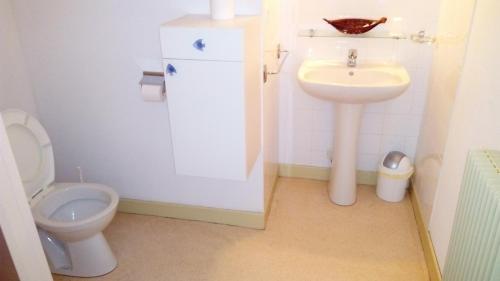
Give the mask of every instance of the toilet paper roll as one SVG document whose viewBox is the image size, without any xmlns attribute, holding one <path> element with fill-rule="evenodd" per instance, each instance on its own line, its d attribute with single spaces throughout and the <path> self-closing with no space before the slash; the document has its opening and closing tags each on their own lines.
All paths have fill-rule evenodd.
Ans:
<svg viewBox="0 0 500 281">
<path fill-rule="evenodd" d="M 211 15 L 212 19 L 217 20 L 225 20 L 234 18 L 235 14 L 235 9 L 234 0 L 210 0 Z"/>
<path fill-rule="evenodd" d="M 161 102 L 164 100 L 165 96 L 163 92 L 163 86 L 161 85 L 148 85 L 144 84 L 141 88 L 141 94 L 144 101 L 149 102 Z"/>
</svg>

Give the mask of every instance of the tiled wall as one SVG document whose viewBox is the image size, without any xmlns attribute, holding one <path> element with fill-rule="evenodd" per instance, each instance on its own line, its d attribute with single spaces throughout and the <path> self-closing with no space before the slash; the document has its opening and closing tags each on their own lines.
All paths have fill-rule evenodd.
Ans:
<svg viewBox="0 0 500 281">
<path fill-rule="evenodd" d="M 374 60 L 397 62 L 405 66 L 410 74 L 412 81 L 410 88 L 401 96 L 391 101 L 367 105 L 365 109 L 359 142 L 358 170 L 374 171 L 384 153 L 394 150 L 400 150 L 413 157 L 415 153 L 426 98 L 429 72 L 432 55 L 432 45 L 417 44 L 409 40 L 345 38 L 313 38 L 297 37 L 298 31 L 311 28 L 330 29 L 328 25 L 322 22 L 322 17 L 333 18 L 348 16 L 376 18 L 386 16 L 390 21 L 376 32 L 381 34 L 417 32 L 424 29 L 430 34 L 434 34 L 439 5 L 439 1 L 378 1 L 302 0 L 282 1 L 282 43 L 292 52 L 281 76 L 281 103 L 280 162 L 284 163 L 326 167 L 330 166 L 330 156 L 335 132 L 334 125 L 334 107 L 331 103 L 311 97 L 302 90 L 297 82 L 296 73 L 302 61 L 306 58 L 325 58 L 346 61 L 348 48 L 357 48 L 359 62 Z"/>
</svg>

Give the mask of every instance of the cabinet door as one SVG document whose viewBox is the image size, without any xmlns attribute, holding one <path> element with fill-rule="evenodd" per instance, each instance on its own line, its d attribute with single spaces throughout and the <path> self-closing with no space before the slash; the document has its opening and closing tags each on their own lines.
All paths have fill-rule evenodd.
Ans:
<svg viewBox="0 0 500 281">
<path fill-rule="evenodd" d="M 181 175 L 198 176 L 222 179 L 247 180 L 247 168 L 245 138 L 244 76 L 243 64 L 239 62 L 229 62 L 167 59 L 163 61 L 165 68 L 167 95 L 176 172 Z"/>
</svg>

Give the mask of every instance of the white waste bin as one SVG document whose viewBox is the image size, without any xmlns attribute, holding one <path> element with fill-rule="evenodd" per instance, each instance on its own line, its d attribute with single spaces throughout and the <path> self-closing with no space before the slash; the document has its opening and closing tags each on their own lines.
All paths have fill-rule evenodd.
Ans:
<svg viewBox="0 0 500 281">
<path fill-rule="evenodd" d="M 397 151 L 391 151 L 382 160 L 379 166 L 378 178 L 376 192 L 378 197 L 389 202 L 397 202 L 402 201 L 406 193 L 406 190 L 409 184 L 409 178 L 413 175 L 414 169 L 410 159 L 404 153 Z"/>
</svg>

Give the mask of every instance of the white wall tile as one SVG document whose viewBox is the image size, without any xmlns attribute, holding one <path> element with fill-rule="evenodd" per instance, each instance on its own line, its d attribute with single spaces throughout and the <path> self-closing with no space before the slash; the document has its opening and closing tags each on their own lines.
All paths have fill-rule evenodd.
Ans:
<svg viewBox="0 0 500 281">
<path fill-rule="evenodd" d="M 382 134 L 384 121 L 384 114 L 378 113 L 369 113 L 365 112 L 363 115 L 361 128 L 360 131 L 361 134 Z"/>
<path fill-rule="evenodd" d="M 421 59 L 422 59 L 419 55 L 419 50 L 422 46 L 420 44 L 416 44 L 408 40 L 400 40 L 396 46 L 395 52 L 399 63 L 405 66 L 410 69 L 418 68 L 421 63 Z"/>
<path fill-rule="evenodd" d="M 358 168 L 359 170 L 366 171 L 374 171 L 378 170 L 378 166 L 380 162 L 381 158 L 381 155 L 377 154 L 360 154 L 359 153 L 357 162 Z"/>
<path fill-rule="evenodd" d="M 311 126 L 313 122 L 313 111 L 309 109 L 295 109 L 293 115 L 292 119 L 293 121 L 293 129 L 296 130 L 311 130 Z"/>
<path fill-rule="evenodd" d="M 404 153 L 408 155 L 412 160 L 415 160 L 416 151 L 418 143 L 418 137 L 407 137 L 405 140 L 404 149 Z"/>
<path fill-rule="evenodd" d="M 382 156 L 392 151 L 399 151 L 404 152 L 405 148 L 406 141 L 406 137 L 402 136 L 386 135 L 384 135 L 382 139 L 381 152 Z"/>
<path fill-rule="evenodd" d="M 409 114 L 392 114 L 385 116 L 383 132 L 384 135 L 412 136 L 416 137 L 418 135 L 420 127 L 421 116 Z"/>
<path fill-rule="evenodd" d="M 332 149 L 334 142 L 333 130 L 329 131 L 324 131 L 312 132 L 311 135 L 311 149 L 318 150 L 322 150 L 326 151 Z"/>
<path fill-rule="evenodd" d="M 365 105 L 364 110 L 365 112 L 370 113 L 385 113 L 386 111 L 387 106 L 387 102 L 381 102 L 377 103 L 373 103 Z"/>
<path fill-rule="evenodd" d="M 387 101 L 387 108 L 386 112 L 389 114 L 401 114 L 410 113 L 413 105 L 413 100 L 414 96 L 412 92 L 408 91 L 407 91 L 403 93 L 403 94 L 396 98 L 392 100 Z"/>
<path fill-rule="evenodd" d="M 416 115 L 423 115 L 425 107 L 426 102 L 427 100 L 427 96 L 426 92 L 421 92 L 423 93 L 414 93 L 413 96 L 413 100 L 411 110 L 412 113 Z"/>
<path fill-rule="evenodd" d="M 292 142 L 293 144 L 293 149 L 296 150 L 310 150 L 311 148 L 311 140 L 312 136 L 310 132 L 307 131 L 295 130 L 294 129 Z"/>
<path fill-rule="evenodd" d="M 331 165 L 331 160 L 329 156 L 328 157 L 328 152 L 324 150 L 317 150 L 313 149 L 312 151 L 311 149 L 311 156 L 310 160 L 309 165 L 313 166 L 324 167 L 330 167 Z"/>
<path fill-rule="evenodd" d="M 364 134 L 360 134 L 359 138 L 358 149 L 358 153 L 363 154 L 378 154 L 380 151 L 381 143 L 382 139 L 382 135 Z"/>
<path fill-rule="evenodd" d="M 418 69 L 414 72 L 412 74 L 413 76 L 412 80 L 414 81 L 412 89 L 413 92 L 424 93 L 428 91 L 429 72 L 427 69 L 421 68 L 423 69 Z M 427 65 L 423 65 L 421 66 L 427 68 Z"/>
<path fill-rule="evenodd" d="M 334 118 L 334 114 L 332 111 L 334 110 L 332 110 L 317 110 L 313 111 L 313 118 L 312 129 L 316 131 L 333 131 Z M 333 105 L 332 108 L 333 109 Z"/>
<path fill-rule="evenodd" d="M 294 164 L 303 165 L 311 165 L 311 160 L 310 162 L 311 156 L 311 150 L 293 150 L 292 155 L 292 160 Z"/>
</svg>

